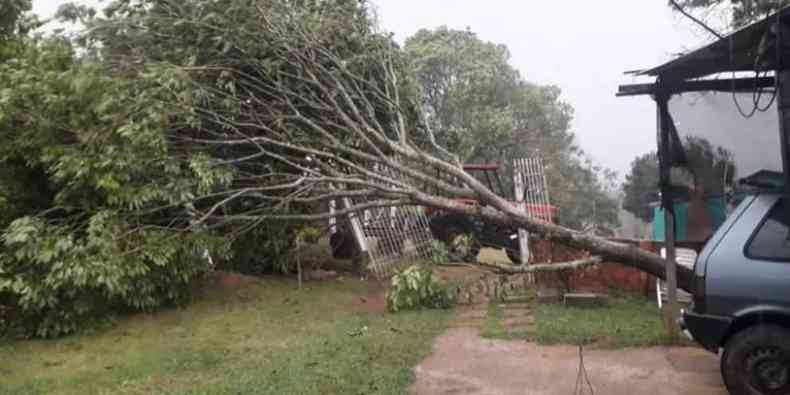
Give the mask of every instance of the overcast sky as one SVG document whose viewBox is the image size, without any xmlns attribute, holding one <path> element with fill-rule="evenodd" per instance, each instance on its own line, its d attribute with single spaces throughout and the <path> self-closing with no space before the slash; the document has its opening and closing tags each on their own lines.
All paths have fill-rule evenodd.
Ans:
<svg viewBox="0 0 790 395">
<path fill-rule="evenodd" d="M 695 48 L 709 39 L 694 26 L 668 8 L 666 0 L 540 1 L 505 0 L 372 0 L 378 7 L 378 16 L 384 28 L 393 32 L 400 42 L 421 28 L 433 28 L 443 25 L 459 29 L 469 28 L 485 40 L 507 45 L 512 55 L 512 63 L 526 79 L 535 83 L 557 85 L 563 90 L 563 99 L 575 108 L 573 127 L 582 148 L 599 163 L 615 170 L 622 176 L 628 171 L 630 162 L 635 156 L 655 149 L 655 107 L 648 97 L 614 98 L 618 84 L 637 81 L 623 75 L 623 71 L 649 67 L 662 63 L 681 51 Z M 63 0 L 34 0 L 34 11 L 43 16 L 50 16 Z M 97 1 L 82 1 L 91 5 Z"/>
</svg>

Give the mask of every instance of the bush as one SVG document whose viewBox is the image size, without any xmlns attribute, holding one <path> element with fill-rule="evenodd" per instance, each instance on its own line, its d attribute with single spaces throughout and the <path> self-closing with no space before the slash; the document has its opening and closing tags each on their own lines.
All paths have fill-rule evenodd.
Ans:
<svg viewBox="0 0 790 395">
<path fill-rule="evenodd" d="M 129 229 L 111 213 L 105 212 L 92 217 L 82 236 L 66 227 L 49 224 L 37 218 L 25 217 L 13 222 L 2 237 L 4 253 L 0 255 L 0 300 L 16 312 L 14 322 L 2 324 L 39 337 L 52 337 L 77 332 L 86 324 L 104 316 L 108 310 L 146 310 L 183 301 L 188 294 L 191 282 L 212 268 L 204 255 L 208 249 L 220 250 L 219 239 L 195 233 L 183 234 L 165 231 L 140 231 L 133 240 L 117 237 Z"/>
<path fill-rule="evenodd" d="M 289 272 L 289 259 L 295 245 L 298 229 L 295 225 L 282 222 L 263 222 L 257 226 L 235 237 L 230 245 L 230 254 L 229 259 L 217 263 L 217 269 L 225 271 L 234 272 L 250 275 L 258 275 L 275 272 L 284 273 Z"/>
<path fill-rule="evenodd" d="M 456 302 L 456 287 L 449 287 L 441 284 L 429 267 L 418 265 L 413 265 L 392 277 L 390 288 L 387 293 L 387 301 L 388 309 L 393 312 L 422 308 L 449 308 Z"/>
<path fill-rule="evenodd" d="M 447 263 L 450 261 L 449 252 L 446 246 L 443 242 L 436 240 L 432 240 L 430 247 L 431 249 L 431 254 L 430 263 L 435 265 L 439 265 Z"/>
<path fill-rule="evenodd" d="M 50 337 L 72 333 L 112 310 L 145 310 L 178 302 L 186 296 L 190 283 L 211 268 L 204 253 L 224 252 L 218 239 L 191 227 L 197 196 L 207 195 L 228 186 L 233 175 L 226 166 L 217 166 L 203 153 L 181 153 L 167 140 L 173 127 L 194 123 L 195 116 L 175 103 L 189 103 L 191 85 L 175 70 L 151 67 L 130 78 L 106 72 L 106 66 L 76 57 L 76 51 L 63 39 L 25 40 L 18 54 L 0 63 L 0 96 L 0 170 L 0 297 L 2 326 L 22 331 L 26 335 Z"/>
</svg>

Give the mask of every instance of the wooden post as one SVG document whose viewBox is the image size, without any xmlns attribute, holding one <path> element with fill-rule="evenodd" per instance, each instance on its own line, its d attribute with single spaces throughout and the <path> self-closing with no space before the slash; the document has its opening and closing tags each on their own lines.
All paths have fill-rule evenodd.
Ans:
<svg viewBox="0 0 790 395">
<path fill-rule="evenodd" d="M 780 147 L 783 166 L 783 170 L 785 181 L 785 192 L 790 197 L 790 71 L 777 72 L 777 99 L 778 103 L 777 107 L 779 124 L 780 142 Z"/>
<path fill-rule="evenodd" d="M 679 315 L 679 308 L 677 300 L 677 268 L 675 258 L 675 243 L 673 197 L 672 198 L 670 173 L 673 153 L 670 143 L 670 120 L 668 108 L 669 95 L 660 94 L 656 96 L 658 125 L 660 137 L 659 143 L 660 173 L 660 180 L 665 222 L 665 245 L 666 251 L 665 280 L 667 291 L 667 302 L 663 308 L 665 323 L 670 340 L 674 341 L 679 338 L 679 329 L 677 323 Z"/>
<path fill-rule="evenodd" d="M 669 209 L 664 209 L 665 227 L 666 268 L 666 274 L 667 302 L 664 307 L 666 323 L 670 340 L 676 340 L 679 336 L 679 328 L 677 324 L 677 320 L 679 316 L 679 306 L 677 300 L 677 274 L 676 253 L 674 227 L 674 215 Z"/>
<path fill-rule="evenodd" d="M 297 237 L 296 242 L 296 255 L 297 267 L 298 285 L 298 289 L 300 290 L 302 289 L 303 275 L 301 261 L 300 257 L 302 248 L 301 247 L 301 237 Z"/>
<path fill-rule="evenodd" d="M 361 223 L 358 214 L 353 212 L 349 214 L 349 220 L 351 227 L 352 233 L 356 242 L 357 246 L 352 257 L 352 262 L 353 270 L 361 274 L 363 270 L 361 270 L 368 252 L 367 240 Z M 342 199 L 345 208 L 349 209 L 353 206 L 351 199 L 346 197 Z"/>
<path fill-rule="evenodd" d="M 514 162 L 514 178 L 515 198 L 518 206 L 522 208 L 525 213 L 528 213 L 524 197 L 525 195 L 525 189 L 523 171 L 523 167 L 520 165 L 523 160 L 516 159 Z M 518 235 L 520 258 L 520 264 L 524 265 L 528 263 L 530 253 L 528 241 L 529 235 L 526 230 L 519 228 L 518 231 Z"/>
<path fill-rule="evenodd" d="M 337 231 L 337 219 L 334 215 L 336 211 L 336 200 L 332 199 L 333 200 L 330 200 L 328 204 L 329 208 L 329 213 L 333 216 L 329 218 L 329 223 L 330 235 L 334 235 Z"/>
</svg>

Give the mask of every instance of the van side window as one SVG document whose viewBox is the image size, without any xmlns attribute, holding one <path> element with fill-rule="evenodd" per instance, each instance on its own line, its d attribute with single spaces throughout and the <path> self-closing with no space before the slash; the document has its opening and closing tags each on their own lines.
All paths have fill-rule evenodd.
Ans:
<svg viewBox="0 0 790 395">
<path fill-rule="evenodd" d="M 747 256 L 754 259 L 760 259 L 790 261 L 790 235 L 788 234 L 790 222 L 788 218 L 785 199 L 780 199 L 770 211 L 767 217 L 754 235 L 747 248 Z"/>
</svg>

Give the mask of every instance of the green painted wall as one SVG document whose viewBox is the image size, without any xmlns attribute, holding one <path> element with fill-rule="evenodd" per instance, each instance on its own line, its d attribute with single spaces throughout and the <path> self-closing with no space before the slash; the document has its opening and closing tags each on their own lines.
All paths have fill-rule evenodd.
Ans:
<svg viewBox="0 0 790 395">
<path fill-rule="evenodd" d="M 723 223 L 726 217 L 724 197 L 714 197 L 707 200 L 707 210 L 714 232 Z M 688 228 L 688 202 L 677 202 L 674 204 L 676 228 L 676 240 L 681 241 L 687 240 Z M 654 239 L 658 241 L 665 241 L 665 231 L 664 210 L 657 206 L 654 210 Z"/>
</svg>

